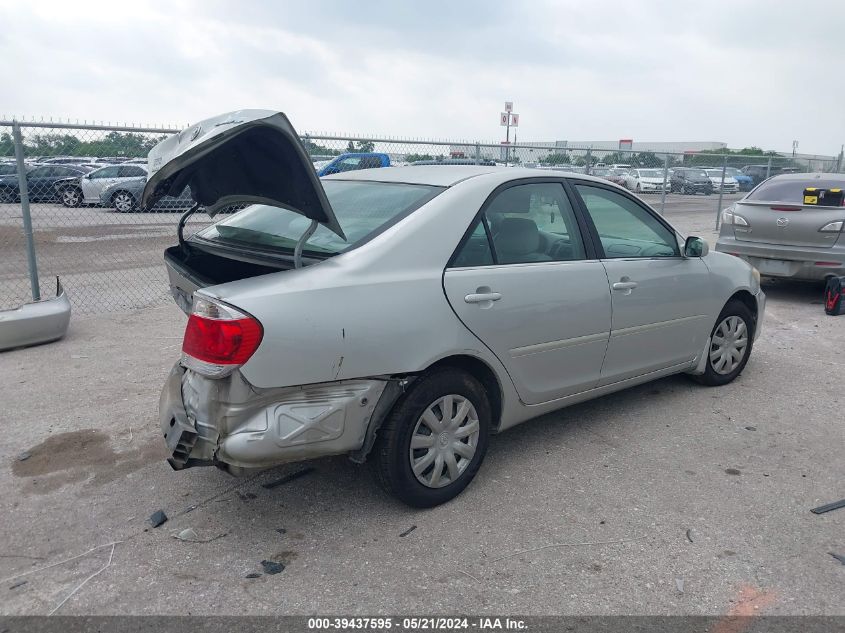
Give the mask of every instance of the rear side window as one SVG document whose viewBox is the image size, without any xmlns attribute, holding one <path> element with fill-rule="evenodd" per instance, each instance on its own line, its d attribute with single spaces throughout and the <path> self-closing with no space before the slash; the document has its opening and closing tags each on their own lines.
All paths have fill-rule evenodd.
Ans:
<svg viewBox="0 0 845 633">
<path fill-rule="evenodd" d="M 765 202 L 784 202 L 798 204 L 803 204 L 803 193 L 806 188 L 827 189 L 840 189 L 845 188 L 845 179 L 820 178 L 794 179 L 782 179 L 774 178 L 764 182 L 747 196 L 746 200 Z"/>
<path fill-rule="evenodd" d="M 435 197 L 444 188 L 425 185 L 360 181 L 326 180 L 322 184 L 329 201 L 348 241 L 342 239 L 324 226 L 320 225 L 305 244 L 304 251 L 319 254 L 335 254 L 349 249 L 364 241 L 373 237 Z M 234 246 L 256 247 L 262 250 L 292 252 L 297 242 L 310 224 L 310 219 L 290 210 L 264 205 L 252 205 L 198 233 L 195 237 Z"/>
<path fill-rule="evenodd" d="M 513 264 L 581 260 L 585 258 L 585 250 L 574 213 L 562 186 L 557 183 L 538 183 L 512 186 L 499 192 L 491 200 L 484 213 L 484 223 L 479 218 L 470 235 L 453 260 L 453 266 L 459 267 L 498 264 Z"/>
</svg>

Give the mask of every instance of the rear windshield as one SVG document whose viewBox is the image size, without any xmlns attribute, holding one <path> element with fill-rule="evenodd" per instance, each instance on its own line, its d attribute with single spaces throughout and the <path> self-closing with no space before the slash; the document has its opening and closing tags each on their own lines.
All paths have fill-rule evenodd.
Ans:
<svg viewBox="0 0 845 633">
<path fill-rule="evenodd" d="M 323 180 L 322 184 L 339 223 L 347 237 L 347 242 L 321 224 L 307 241 L 303 250 L 316 254 L 335 254 L 349 249 L 374 236 L 436 196 L 444 188 L 425 185 L 360 181 Z M 196 234 L 203 239 L 238 246 L 252 246 L 267 250 L 293 251 L 298 240 L 310 225 L 308 218 L 289 210 L 266 205 L 252 205 Z"/>
<path fill-rule="evenodd" d="M 803 204 L 803 193 L 805 188 L 812 187 L 819 189 L 828 189 L 845 188 L 845 179 L 811 179 L 779 179 L 775 178 L 765 181 L 747 196 L 746 200 L 766 202 L 785 202 Z"/>
</svg>

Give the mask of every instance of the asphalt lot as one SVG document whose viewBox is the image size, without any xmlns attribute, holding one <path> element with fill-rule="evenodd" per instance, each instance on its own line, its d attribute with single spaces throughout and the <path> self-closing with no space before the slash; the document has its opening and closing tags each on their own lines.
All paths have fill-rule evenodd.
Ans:
<svg viewBox="0 0 845 633">
<path fill-rule="evenodd" d="M 845 554 L 845 509 L 814 516 L 808 509 L 845 497 L 841 383 L 845 320 L 823 315 L 820 286 L 767 283 L 769 301 L 763 333 L 742 376 L 729 386 L 708 389 L 676 376 L 553 413 L 494 437 L 484 465 L 469 490 L 451 503 L 426 511 L 408 509 L 380 493 L 363 467 L 339 457 L 317 461 L 307 475 L 272 488 L 264 486 L 305 466 L 287 465 L 247 479 L 235 479 L 216 470 L 198 468 L 176 473 L 166 463 L 157 423 L 158 392 L 171 365 L 177 359 L 185 318 L 172 304 L 74 319 L 66 339 L 54 344 L 0 354 L 0 400 L 7 412 L 0 454 L 0 614 L 49 614 L 77 587 L 58 614 L 310 614 L 314 613 L 725 614 L 739 609 L 762 614 L 844 614 L 845 566 L 827 553 Z M 715 198 L 672 196 L 666 215 L 680 230 L 713 240 Z M 176 225 L 174 217 L 105 217 L 89 234 L 115 235 L 119 220 L 133 227 L 161 225 L 162 236 L 144 242 L 152 251 L 172 242 L 162 227 Z M 159 281 L 148 261 L 133 268 L 134 246 L 124 267 L 105 271 L 137 271 L 148 287 Z M 284 572 L 249 579 L 263 559 L 285 563 Z M 146 518 L 161 508 L 171 519 L 151 529 Z M 191 527 L 202 542 L 185 542 L 172 535 Z M 135 240 L 98 240 L 97 249 L 113 241 L 115 250 Z"/>
</svg>

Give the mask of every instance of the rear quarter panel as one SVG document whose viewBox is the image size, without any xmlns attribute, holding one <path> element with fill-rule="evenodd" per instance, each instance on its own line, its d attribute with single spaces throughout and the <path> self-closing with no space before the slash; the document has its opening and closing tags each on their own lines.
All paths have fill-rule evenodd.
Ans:
<svg viewBox="0 0 845 633">
<path fill-rule="evenodd" d="M 240 371 L 256 387 L 268 388 L 419 371 L 447 355 L 466 354 L 483 359 L 501 377 L 507 375 L 495 356 L 458 320 L 445 297 L 442 284 L 444 267 L 476 212 L 492 188 L 475 178 L 447 191 L 361 247 L 305 268 L 280 272 L 207 288 L 201 291 L 249 312 L 262 322 L 265 337 L 255 354 Z"/>
</svg>

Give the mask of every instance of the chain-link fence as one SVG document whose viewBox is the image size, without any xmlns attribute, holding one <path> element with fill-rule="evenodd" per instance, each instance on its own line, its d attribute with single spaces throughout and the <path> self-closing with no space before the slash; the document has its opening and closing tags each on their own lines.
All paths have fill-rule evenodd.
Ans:
<svg viewBox="0 0 845 633">
<path fill-rule="evenodd" d="M 153 209 L 141 211 L 138 204 L 145 181 L 147 151 L 177 128 L 20 122 L 17 127 L 10 121 L 0 121 L 0 309 L 12 308 L 31 299 L 31 275 L 28 251 L 36 262 L 40 293 L 47 298 L 55 290 L 54 278 L 59 275 L 77 312 L 88 314 L 145 307 L 168 301 L 168 286 L 162 259 L 163 250 L 175 243 L 178 217 L 192 204 L 188 195 L 164 200 Z M 386 154 L 391 165 L 429 163 L 502 165 L 584 173 L 606 178 L 638 193 L 661 212 L 670 213 L 671 202 L 679 196 L 703 193 L 690 184 L 696 175 L 711 178 L 710 199 L 701 198 L 701 211 L 717 217 L 726 197 L 731 200 L 769 176 L 788 172 L 843 171 L 843 158 L 795 156 L 760 152 L 738 153 L 715 150 L 684 153 L 637 149 L 599 149 L 562 143 L 511 144 L 305 135 L 301 138 L 319 173 L 367 167 L 366 153 Z M 21 169 L 28 192 L 32 248 L 28 248 L 28 233 L 21 196 Z M 199 212 L 190 218 L 186 235 L 211 222 Z M 18 149 L 21 165 L 14 157 Z"/>
</svg>

